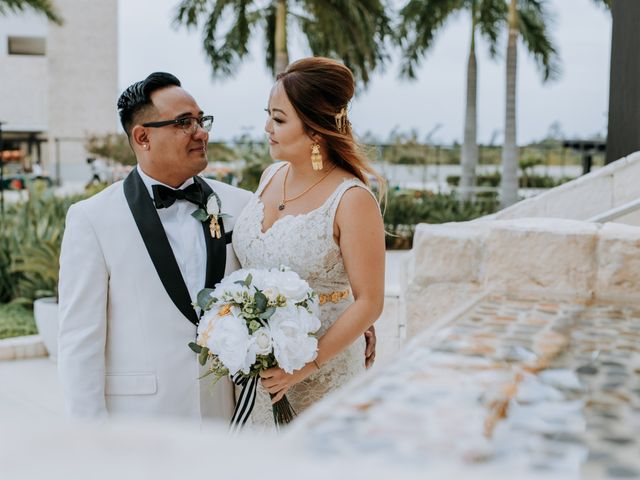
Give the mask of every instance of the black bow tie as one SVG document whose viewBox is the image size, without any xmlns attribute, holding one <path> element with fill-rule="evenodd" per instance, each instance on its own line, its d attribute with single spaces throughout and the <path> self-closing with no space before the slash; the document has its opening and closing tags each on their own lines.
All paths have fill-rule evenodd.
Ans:
<svg viewBox="0 0 640 480">
<path fill-rule="evenodd" d="M 152 185 L 152 189 L 154 198 L 154 202 L 157 209 L 167 208 L 174 204 L 176 200 L 186 200 L 200 207 L 202 207 L 204 203 L 204 196 L 200 186 L 196 181 L 194 183 L 181 190 L 175 190 L 165 186 L 157 184 Z"/>
</svg>

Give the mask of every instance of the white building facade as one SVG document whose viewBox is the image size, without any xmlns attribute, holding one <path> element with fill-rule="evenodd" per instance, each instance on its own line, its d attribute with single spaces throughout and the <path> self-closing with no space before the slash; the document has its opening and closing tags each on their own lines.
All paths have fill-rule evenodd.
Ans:
<svg viewBox="0 0 640 480">
<path fill-rule="evenodd" d="M 88 155 L 84 147 L 87 135 L 112 133 L 116 131 L 118 123 L 116 107 L 118 93 L 118 49 L 117 0 L 105 0 L 98 2 L 86 0 L 56 0 L 55 5 L 64 22 L 61 26 L 50 23 L 44 16 L 28 11 L 23 14 L 0 17 L 0 112 L 5 150 L 13 151 L 13 169 L 20 167 L 28 171 L 37 164 L 56 179 L 80 181 L 89 179 L 90 170 L 86 162 Z"/>
</svg>

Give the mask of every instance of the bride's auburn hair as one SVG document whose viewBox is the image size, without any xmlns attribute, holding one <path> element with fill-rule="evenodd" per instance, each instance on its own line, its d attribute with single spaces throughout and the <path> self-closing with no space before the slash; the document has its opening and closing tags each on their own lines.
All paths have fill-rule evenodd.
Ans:
<svg viewBox="0 0 640 480">
<path fill-rule="evenodd" d="M 384 180 L 370 165 L 359 144 L 355 141 L 350 123 L 346 117 L 344 124 L 341 128 L 335 118 L 342 112 L 347 112 L 349 103 L 355 93 L 355 83 L 353 75 L 349 68 L 334 60 L 323 57 L 309 57 L 291 63 L 284 72 L 278 74 L 276 78 L 282 85 L 288 98 L 302 122 L 307 134 L 316 133 L 321 136 L 332 162 L 351 173 L 367 185 L 371 184 L 367 175 L 373 176 L 379 184 L 379 197 L 384 196 Z"/>
</svg>

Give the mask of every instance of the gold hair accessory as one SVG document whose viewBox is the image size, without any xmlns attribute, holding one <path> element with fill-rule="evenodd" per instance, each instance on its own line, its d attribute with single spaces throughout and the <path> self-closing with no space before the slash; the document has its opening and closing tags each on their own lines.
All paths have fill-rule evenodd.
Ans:
<svg viewBox="0 0 640 480">
<path fill-rule="evenodd" d="M 343 107 L 335 116 L 335 121 L 337 130 L 341 133 L 345 133 L 347 128 L 348 121 L 347 116 L 347 112 L 346 107 Z"/>
<path fill-rule="evenodd" d="M 323 169 L 322 156 L 320 152 L 320 147 L 318 143 L 314 141 L 311 148 L 311 158 L 312 166 L 313 170 L 318 171 Z"/>
</svg>

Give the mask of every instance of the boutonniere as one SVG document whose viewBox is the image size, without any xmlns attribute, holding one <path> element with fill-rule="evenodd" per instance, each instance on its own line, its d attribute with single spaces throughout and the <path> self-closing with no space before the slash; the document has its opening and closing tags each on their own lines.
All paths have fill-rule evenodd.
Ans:
<svg viewBox="0 0 640 480">
<path fill-rule="evenodd" d="M 219 224 L 219 220 L 232 216 L 221 212 L 221 202 L 219 197 L 214 191 L 208 198 L 206 204 L 206 209 L 200 208 L 193 212 L 191 216 L 202 222 L 210 221 L 209 226 L 211 237 L 221 238 L 221 229 Z"/>
</svg>

